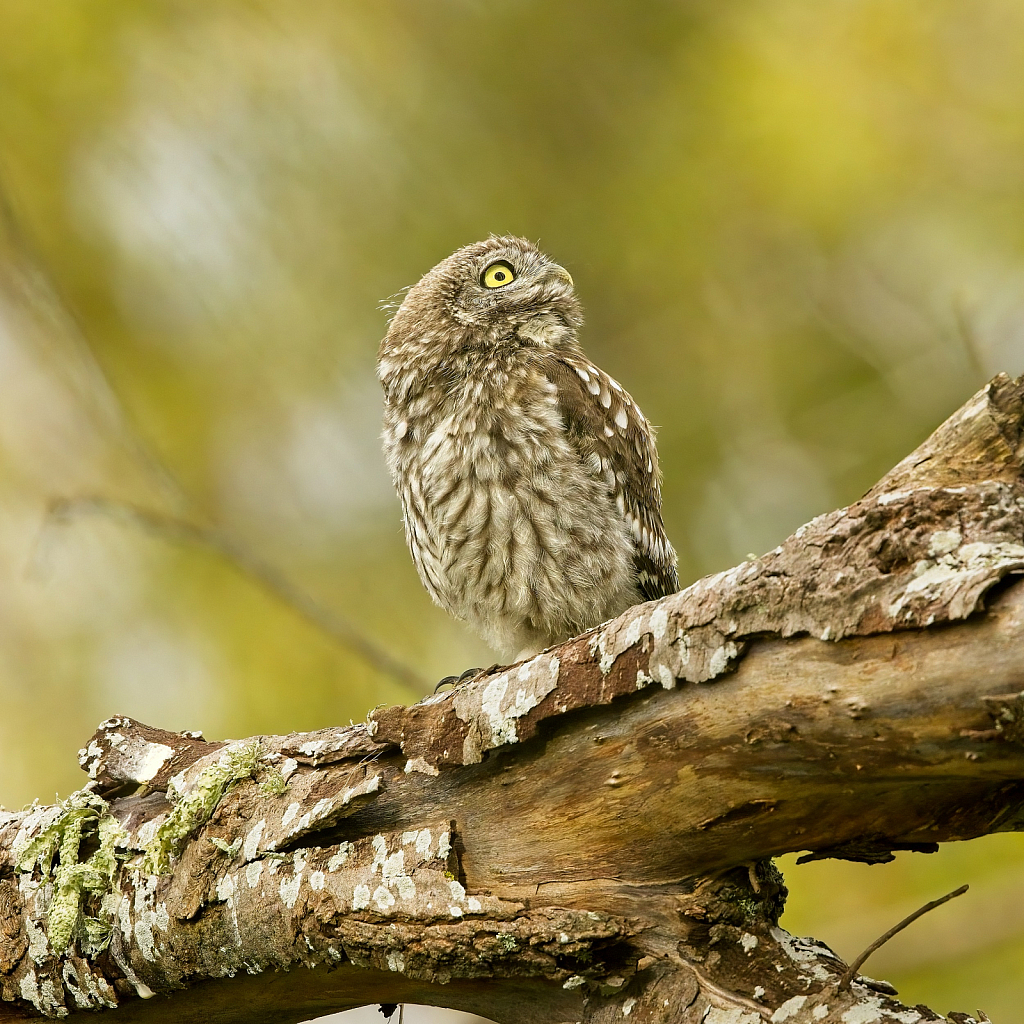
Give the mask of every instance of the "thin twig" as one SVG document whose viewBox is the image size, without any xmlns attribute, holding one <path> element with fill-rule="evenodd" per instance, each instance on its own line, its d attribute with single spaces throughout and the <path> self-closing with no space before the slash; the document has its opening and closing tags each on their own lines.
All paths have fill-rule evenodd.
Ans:
<svg viewBox="0 0 1024 1024">
<path fill-rule="evenodd" d="M 306 620 L 354 653 L 380 672 L 420 692 L 428 689 L 426 682 L 414 671 L 396 659 L 385 649 L 367 637 L 349 620 L 326 609 L 278 569 L 215 528 L 202 526 L 186 520 L 124 502 L 95 497 L 81 497 L 52 501 L 47 518 L 53 520 L 69 520 L 79 514 L 100 514 L 123 519 L 163 536 L 205 547 L 217 553 L 230 564 L 256 582 L 273 597 L 291 607 Z"/>
<path fill-rule="evenodd" d="M 926 904 L 905 918 L 869 945 L 853 962 L 842 977 L 838 986 L 838 991 L 842 991 L 848 988 L 857 974 L 860 968 L 873 953 L 897 934 L 923 915 L 968 891 L 969 885 L 966 884 L 940 898 Z"/>
</svg>

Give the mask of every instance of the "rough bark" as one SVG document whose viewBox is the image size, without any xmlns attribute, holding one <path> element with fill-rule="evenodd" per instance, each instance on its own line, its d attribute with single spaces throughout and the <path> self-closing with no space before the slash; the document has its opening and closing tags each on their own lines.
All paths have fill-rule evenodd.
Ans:
<svg viewBox="0 0 1024 1024">
<path fill-rule="evenodd" d="M 65 803 L 0 816 L 0 1021 L 117 1008 L 117 1021 L 294 1021 L 369 1002 L 419 1002 L 472 1010 L 501 1022 L 819 1022 L 915 1024 L 939 1015 L 898 1003 L 884 984 L 862 978 L 840 991 L 844 964 L 822 943 L 791 937 L 776 925 L 786 891 L 769 858 L 790 851 L 871 861 L 1024 825 L 1024 588 L 1015 578 L 1024 567 L 1024 380 L 995 379 L 857 503 L 813 520 L 772 552 L 624 615 L 558 648 L 407 707 L 378 708 L 364 725 L 214 744 L 117 717 L 103 724 L 80 756 L 91 782 Z"/>
</svg>

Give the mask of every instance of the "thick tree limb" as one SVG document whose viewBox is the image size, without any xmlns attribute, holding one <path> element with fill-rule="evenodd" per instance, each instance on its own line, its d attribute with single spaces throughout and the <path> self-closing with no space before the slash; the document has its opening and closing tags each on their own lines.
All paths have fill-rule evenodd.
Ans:
<svg viewBox="0 0 1024 1024">
<path fill-rule="evenodd" d="M 845 965 L 825 947 L 777 928 L 785 888 L 767 858 L 789 851 L 866 860 L 1024 825 L 1024 588 L 1015 578 L 1024 567 L 1023 382 L 994 380 L 858 503 L 812 521 L 776 550 L 662 600 L 642 606 L 554 650 L 408 708 L 377 708 L 366 725 L 219 744 L 156 730 L 121 717 L 105 722 L 81 756 L 92 782 L 65 804 L 0 817 L 0 1020 L 118 1007 L 117 1021 L 294 1021 L 366 1002 L 421 1002 L 470 1009 L 502 1022 L 706 1022 L 717 1024 L 936 1020 L 927 1008 L 907 1009 L 865 978 L 840 991 Z"/>
</svg>

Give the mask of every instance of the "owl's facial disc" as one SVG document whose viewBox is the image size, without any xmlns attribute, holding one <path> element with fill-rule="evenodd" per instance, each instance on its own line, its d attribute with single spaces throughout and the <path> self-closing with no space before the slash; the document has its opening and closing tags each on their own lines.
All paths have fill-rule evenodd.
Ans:
<svg viewBox="0 0 1024 1024">
<path fill-rule="evenodd" d="M 392 325 L 397 332 L 406 317 L 425 316 L 440 307 L 449 323 L 478 333 L 473 340 L 474 344 L 484 345 L 513 336 L 534 340 L 534 344 L 555 345 L 582 326 L 582 311 L 574 290 L 572 278 L 566 270 L 549 259 L 527 240 L 509 236 L 492 238 L 463 248 L 433 269 L 409 292 Z M 460 336 L 459 345 L 466 344 L 466 336 Z"/>
<path fill-rule="evenodd" d="M 571 275 L 562 267 L 531 247 L 519 243 L 492 248 L 476 256 L 474 271 L 466 277 L 453 315 L 463 323 L 476 325 L 504 336 L 506 332 L 540 347 L 556 347 L 582 322 Z"/>
<path fill-rule="evenodd" d="M 536 252 L 500 251 L 483 255 L 478 264 L 477 282 L 471 284 L 465 298 L 471 308 L 483 308 L 515 315 L 543 305 L 557 304 L 573 295 L 574 284 L 571 275 L 562 267 Z"/>
<path fill-rule="evenodd" d="M 519 275 L 508 260 L 500 259 L 488 264 L 481 275 L 480 282 L 486 289 L 496 289 L 506 287 L 515 281 Z M 575 286 L 570 273 L 558 264 L 548 262 L 540 267 L 531 269 L 535 277 L 541 280 L 549 279 L 559 283 L 571 289 Z"/>
</svg>

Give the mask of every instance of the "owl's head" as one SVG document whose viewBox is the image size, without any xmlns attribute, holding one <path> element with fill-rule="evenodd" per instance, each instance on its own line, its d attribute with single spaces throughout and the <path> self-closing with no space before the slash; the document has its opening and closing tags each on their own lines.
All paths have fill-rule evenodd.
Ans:
<svg viewBox="0 0 1024 1024">
<path fill-rule="evenodd" d="M 522 237 L 493 237 L 460 249 L 430 270 L 407 294 L 391 322 L 380 355 L 433 355 L 440 360 L 455 350 L 517 341 L 550 349 L 575 344 L 576 333 L 582 324 L 582 311 L 569 273 Z"/>
</svg>

